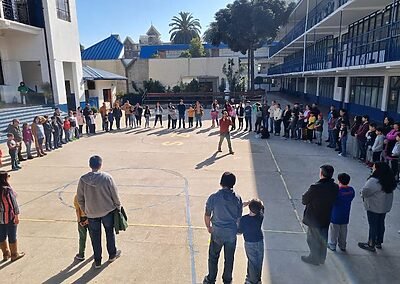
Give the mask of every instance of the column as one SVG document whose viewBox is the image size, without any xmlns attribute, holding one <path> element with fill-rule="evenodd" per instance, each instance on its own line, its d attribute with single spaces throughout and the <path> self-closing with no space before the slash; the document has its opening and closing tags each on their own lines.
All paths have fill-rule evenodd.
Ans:
<svg viewBox="0 0 400 284">
<path fill-rule="evenodd" d="M 306 77 L 304 77 L 304 94 L 307 94 L 307 86 L 308 78 Z"/>
<path fill-rule="evenodd" d="M 333 99 L 334 101 L 338 101 L 341 102 L 342 100 L 342 88 L 340 87 L 338 87 L 339 79 L 339 77 L 335 77 L 334 86 L 334 90 Z"/>
<path fill-rule="evenodd" d="M 390 92 L 390 79 L 389 75 L 385 75 L 384 77 L 383 94 L 382 101 L 381 110 L 385 112 L 387 111 L 388 104 Z"/>
<path fill-rule="evenodd" d="M 296 81 L 296 87 L 295 85 L 296 89 L 295 89 L 297 93 L 299 90 L 299 79 L 297 76 Z"/>
<path fill-rule="evenodd" d="M 65 84 L 64 70 L 63 66 L 63 62 L 56 60 L 52 61 L 49 62 L 53 65 L 51 66 L 52 72 L 52 83 L 54 99 L 54 103 L 62 108 L 63 111 L 67 110 L 67 102 Z"/>
<path fill-rule="evenodd" d="M 351 78 L 352 77 L 348 76 L 346 78 L 345 96 L 344 99 L 344 103 L 347 104 L 350 102 L 351 86 Z"/>
<path fill-rule="evenodd" d="M 320 77 L 317 77 L 317 83 L 316 92 L 316 96 L 319 97 L 320 83 Z"/>
<path fill-rule="evenodd" d="M 0 1 L 0 18 L 4 18 L 4 14 L 2 1 Z"/>
</svg>

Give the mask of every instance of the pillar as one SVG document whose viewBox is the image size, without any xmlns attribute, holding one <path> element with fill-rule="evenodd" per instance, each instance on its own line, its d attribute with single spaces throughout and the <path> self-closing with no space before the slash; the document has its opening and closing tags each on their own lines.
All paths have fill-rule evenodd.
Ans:
<svg viewBox="0 0 400 284">
<path fill-rule="evenodd" d="M 352 77 L 348 76 L 346 78 L 345 96 L 344 99 L 344 103 L 347 104 L 350 102 L 351 86 L 351 78 Z"/>
<path fill-rule="evenodd" d="M 320 83 L 320 77 L 317 77 L 317 83 L 316 92 L 316 96 L 319 97 Z"/>
<path fill-rule="evenodd" d="M 297 93 L 299 90 L 299 79 L 297 76 L 296 81 L 296 89 L 295 89 Z"/>
<path fill-rule="evenodd" d="M 387 111 L 388 104 L 389 98 L 390 92 L 389 94 L 390 88 L 390 79 L 389 75 L 385 75 L 384 77 L 383 94 L 382 101 L 381 110 L 385 112 L 386 111 Z"/>
<path fill-rule="evenodd" d="M 307 94 L 307 86 L 308 78 L 306 77 L 304 77 L 304 94 Z"/>
<path fill-rule="evenodd" d="M 339 77 L 335 77 L 334 85 L 334 89 L 333 100 L 336 101 L 341 102 L 342 100 L 342 87 L 340 87 L 338 86 L 339 82 Z"/>
</svg>

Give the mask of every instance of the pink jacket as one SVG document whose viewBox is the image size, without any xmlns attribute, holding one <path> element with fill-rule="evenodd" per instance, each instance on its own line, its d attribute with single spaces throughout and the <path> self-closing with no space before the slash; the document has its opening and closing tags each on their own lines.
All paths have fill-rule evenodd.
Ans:
<svg viewBox="0 0 400 284">
<path fill-rule="evenodd" d="M 387 134 L 386 138 L 387 140 L 392 141 L 396 140 L 396 137 L 399 132 L 400 131 L 396 131 L 395 129 L 393 129 Z"/>
<path fill-rule="evenodd" d="M 28 128 L 23 129 L 23 141 L 29 143 L 29 142 L 33 142 L 33 135 L 30 127 Z"/>
</svg>

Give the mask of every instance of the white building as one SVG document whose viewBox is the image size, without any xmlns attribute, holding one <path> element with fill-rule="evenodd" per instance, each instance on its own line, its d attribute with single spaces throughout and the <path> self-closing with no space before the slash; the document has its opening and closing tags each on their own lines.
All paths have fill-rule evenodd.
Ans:
<svg viewBox="0 0 400 284">
<path fill-rule="evenodd" d="M 77 18 L 75 0 L 59 0 L 55 1 L 47 0 L 1 0 L 0 5 L 0 91 L 1 101 L 8 103 L 14 103 L 22 101 L 17 89 L 21 81 L 32 91 L 25 96 L 28 103 L 44 103 L 43 96 L 39 95 L 46 91 L 45 85 L 50 85 L 53 93 L 54 104 L 64 110 L 68 108 L 73 109 L 85 100 L 84 91 L 84 83 L 82 79 L 82 69 Z"/>
</svg>

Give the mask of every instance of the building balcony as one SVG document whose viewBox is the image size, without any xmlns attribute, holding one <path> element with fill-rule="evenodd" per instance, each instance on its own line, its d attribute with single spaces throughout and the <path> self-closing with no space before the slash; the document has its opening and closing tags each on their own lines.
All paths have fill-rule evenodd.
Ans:
<svg viewBox="0 0 400 284">
<path fill-rule="evenodd" d="M 4 0 L 0 1 L 0 18 L 25 24 L 29 25 L 30 23 L 29 11 L 28 6 L 28 1 L 26 0 Z"/>
</svg>

